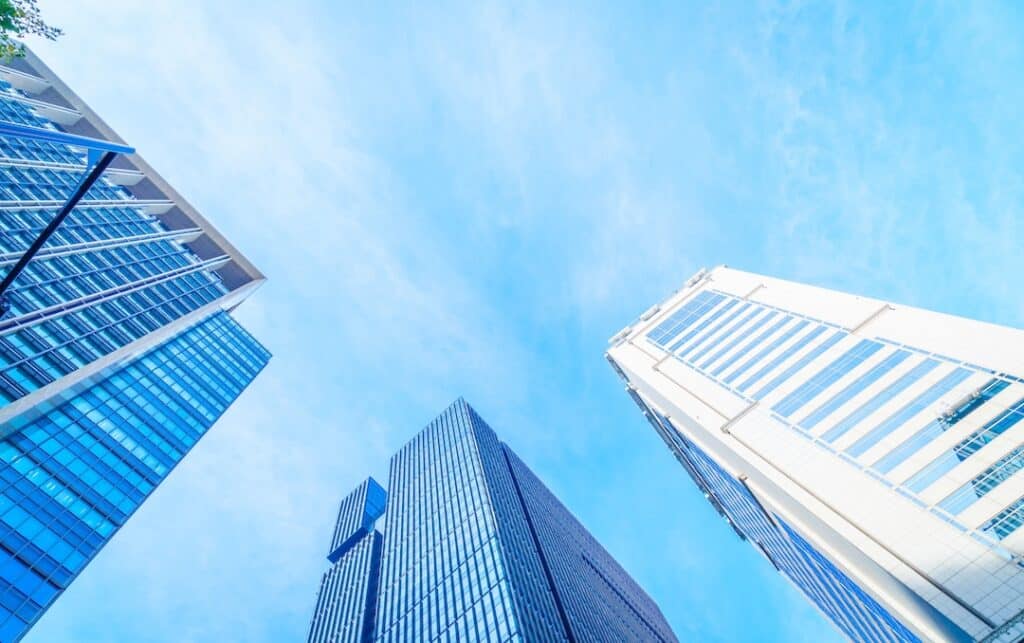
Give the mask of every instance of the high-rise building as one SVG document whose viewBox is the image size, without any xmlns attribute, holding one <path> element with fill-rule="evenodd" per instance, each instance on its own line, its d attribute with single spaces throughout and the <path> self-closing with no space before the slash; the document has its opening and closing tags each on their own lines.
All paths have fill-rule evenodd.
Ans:
<svg viewBox="0 0 1024 643">
<path fill-rule="evenodd" d="M 458 399 L 391 458 L 387 493 L 371 478 L 342 501 L 328 557 L 333 563 L 322 582 L 309 635 L 310 643 L 385 643 L 431 641 L 608 642 L 677 640 L 656 604 L 649 597 L 467 403 Z M 374 527 L 383 514 L 383 534 Z"/>
<path fill-rule="evenodd" d="M 117 158 L 7 291 L 11 310 L 0 321 L 0 642 L 19 640 L 265 365 L 270 356 L 228 313 L 265 278 L 138 155 Z M 85 149 L 25 138 L 0 137 L 0 275 L 11 269 L 76 186 L 88 163 Z M 26 57 L 0 65 L 0 121 L 120 142 L 116 134 L 30 51 Z"/>
<path fill-rule="evenodd" d="M 718 267 L 697 273 L 683 288 L 613 337 L 606 357 L 627 384 L 627 391 L 715 509 L 850 638 L 859 641 L 1019 641 L 1024 635 L 1024 395 L 1024 331 Z"/>
</svg>

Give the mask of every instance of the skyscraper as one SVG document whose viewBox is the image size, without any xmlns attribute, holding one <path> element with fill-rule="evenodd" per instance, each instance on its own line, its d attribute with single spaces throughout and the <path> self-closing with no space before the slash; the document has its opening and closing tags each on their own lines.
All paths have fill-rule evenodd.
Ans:
<svg viewBox="0 0 1024 643">
<path fill-rule="evenodd" d="M 656 604 L 647 595 L 466 402 L 457 400 L 391 458 L 387 493 L 371 478 L 342 501 L 328 559 L 334 563 L 322 580 L 309 636 L 310 643 L 346 643 L 424 641 L 677 641 Z M 383 514 L 386 525 L 382 535 L 374 525 Z"/>
<path fill-rule="evenodd" d="M 1024 425 L 1024 332 L 1017 330 L 719 267 L 696 274 L 683 288 L 613 337 L 606 357 L 627 384 L 627 391 L 716 510 L 851 639 L 861 641 L 1019 641 L 1024 633 Z"/>
<path fill-rule="evenodd" d="M 8 289 L 10 312 L 0 319 L 0 642 L 17 641 L 33 624 L 266 364 L 269 354 L 228 313 L 265 278 L 138 155 L 118 158 Z M 57 143 L 0 136 L 0 271 L 6 274 L 76 186 L 86 167 L 86 150 Z M 0 67 L 0 121 L 114 141 L 118 136 L 32 53 Z"/>
</svg>

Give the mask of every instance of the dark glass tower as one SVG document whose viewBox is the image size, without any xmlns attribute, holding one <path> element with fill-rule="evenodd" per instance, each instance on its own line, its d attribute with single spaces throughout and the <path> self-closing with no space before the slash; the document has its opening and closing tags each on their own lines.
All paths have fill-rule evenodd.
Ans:
<svg viewBox="0 0 1024 643">
<path fill-rule="evenodd" d="M 347 643 L 423 641 L 677 641 L 655 602 L 647 595 L 467 403 L 457 400 L 391 458 L 388 496 L 371 478 L 343 501 L 329 556 L 334 565 L 323 578 L 309 637 L 311 643 Z M 383 536 L 373 526 L 381 514 L 387 515 Z"/>
<path fill-rule="evenodd" d="M 7 290 L 12 310 L 0 319 L 0 643 L 19 640 L 264 367 L 270 355 L 229 314 L 265 278 L 137 154 L 117 159 Z M 76 185 L 88 164 L 85 150 L 61 144 L 0 136 L 0 275 L 16 263 Z M 116 134 L 30 51 L 26 57 L 0 65 L 0 121 L 120 142 Z"/>
</svg>

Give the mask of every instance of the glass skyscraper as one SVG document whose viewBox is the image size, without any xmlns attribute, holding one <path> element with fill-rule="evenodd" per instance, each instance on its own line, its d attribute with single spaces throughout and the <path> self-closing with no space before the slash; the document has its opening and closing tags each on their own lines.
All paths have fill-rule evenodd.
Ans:
<svg viewBox="0 0 1024 643">
<path fill-rule="evenodd" d="M 0 320 L 0 643 L 19 640 L 267 363 L 269 355 L 228 313 L 265 278 L 138 155 L 119 157 L 7 291 L 12 310 Z M 86 150 L 60 144 L 0 136 L 0 271 L 9 271 L 75 187 L 86 166 Z M 118 136 L 30 51 L 26 57 L 0 66 L 0 121 L 120 142 Z"/>
<path fill-rule="evenodd" d="M 656 604 L 648 596 L 469 405 L 458 399 L 391 458 L 387 492 L 370 478 L 342 501 L 328 557 L 333 564 L 322 581 L 309 634 L 310 643 L 341 643 L 445 641 L 611 642 L 677 640 Z M 375 527 L 382 517 L 385 525 L 381 531 Z"/>
<path fill-rule="evenodd" d="M 1017 330 L 719 267 L 696 274 L 683 288 L 613 337 L 607 356 L 634 401 L 705 496 L 740 537 L 748 541 L 801 590 L 842 632 L 855 641 L 978 641 L 1011 643 L 1024 637 L 1024 417 L 1024 332 Z"/>
</svg>

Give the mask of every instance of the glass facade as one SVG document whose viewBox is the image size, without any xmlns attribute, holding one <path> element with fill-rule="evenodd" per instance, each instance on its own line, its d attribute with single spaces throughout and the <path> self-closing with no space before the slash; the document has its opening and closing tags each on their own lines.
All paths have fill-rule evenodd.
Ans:
<svg viewBox="0 0 1024 643">
<path fill-rule="evenodd" d="M 8 291 L 12 312 L 0 322 L 0 407 L 24 396 L 93 361 L 116 350 L 225 295 L 227 290 L 213 271 L 221 259 L 201 260 L 181 242 L 195 231 L 170 230 L 126 189 L 103 178 L 93 187 Z M 33 241 L 77 183 L 85 167 L 85 152 L 61 144 L 0 137 L 0 269 L 9 269 Z M 41 128 L 57 129 L 55 125 L 34 113 L 29 105 L 19 101 L 20 92 L 0 80 L 0 119 Z"/>
<path fill-rule="evenodd" d="M 767 399 L 789 385 L 791 390 L 772 402 L 773 416 L 829 449 L 860 460 L 864 469 L 889 478 L 889 483 L 910 494 L 920 494 L 1001 434 L 1013 428 L 1024 415 L 1024 400 L 1002 406 L 996 397 L 1018 379 L 878 338 L 862 339 L 819 320 L 803 318 L 752 302 L 746 302 L 726 293 L 704 289 L 647 333 L 647 340 L 670 351 L 674 358 L 752 403 Z M 1024 447 L 1013 450 L 930 509 L 948 521 L 1024 468 Z M 900 467 L 974 413 L 994 409 L 1003 409 L 993 419 L 914 472 L 901 471 Z M 1002 540 L 1018 526 L 1016 507 L 1008 507 L 992 520 L 1002 525 L 998 531 L 982 526 L 978 530 Z M 939 417 L 920 422 L 909 435 L 904 431 L 924 414 L 935 413 L 941 400 L 959 396 L 965 399 Z M 721 322 L 708 332 L 693 332 L 715 321 L 728 309 L 739 319 L 729 327 Z M 768 382 L 751 394 L 754 383 Z M 700 364 L 695 357 L 706 354 L 711 355 Z M 906 400 L 894 409 L 894 400 Z M 755 373 L 743 382 L 741 375 Z"/>
<path fill-rule="evenodd" d="M 853 641 L 921 643 L 921 639 L 910 631 L 777 515 L 766 510 L 742 481 L 731 475 L 695 444 L 683 436 L 667 418 L 653 410 L 639 395 L 630 389 L 631 396 L 689 474 L 711 503 L 741 538 L 751 543 L 846 635 Z"/>
<path fill-rule="evenodd" d="M 684 288 L 612 337 L 606 357 L 685 470 L 735 532 L 755 546 L 853 641 L 1018 641 L 1024 634 L 1024 411 L 1024 338 L 1020 331 L 719 267 L 696 275 Z"/>
<path fill-rule="evenodd" d="M 269 356 L 227 313 L 218 313 L 113 372 L 0 442 L 0 641 L 16 641 L 55 599 L 202 436 L 264 366 Z"/>
<path fill-rule="evenodd" d="M 143 173 L 126 160 L 96 183 L 7 290 L 11 311 L 0 319 L 0 643 L 18 640 L 182 459 L 266 364 L 270 354 L 224 310 L 243 297 L 226 285 L 220 271 L 235 260 L 208 238 L 213 228 L 198 226 L 155 186 L 156 173 Z M 85 150 L 61 144 L 0 136 L 0 275 L 14 265 L 76 187 L 88 164 Z M 57 131 L 81 124 L 86 135 L 94 136 L 96 125 L 74 109 L 59 105 L 46 107 L 6 81 L 0 80 L 0 121 Z M 64 90 L 37 76 L 35 83 L 49 84 L 48 100 L 68 103 Z M 40 115 L 62 113 L 69 119 L 59 125 Z M 24 59 L 9 63 L 35 76 Z M 17 78 L 20 72 L 4 69 L 4 78 Z"/>
<path fill-rule="evenodd" d="M 340 503 L 334 535 L 328 555 L 329 560 L 335 561 L 348 550 L 352 543 L 371 532 L 376 521 L 383 515 L 387 501 L 387 492 L 371 476 Z"/>
<path fill-rule="evenodd" d="M 367 576 L 380 576 L 375 600 L 366 602 L 352 584 L 370 583 L 369 579 L 322 584 L 310 637 L 311 643 L 331 641 L 539 641 L 676 641 L 656 604 L 642 590 L 469 405 L 460 398 L 392 457 L 379 570 L 368 570 Z M 317 626 L 323 606 L 345 603 L 344 612 L 365 608 L 376 624 L 372 631 L 332 638 Z M 353 549 L 335 564 L 344 564 Z"/>
<path fill-rule="evenodd" d="M 382 536 L 374 527 L 386 509 L 388 497 L 386 492 L 373 478 L 369 478 L 341 501 L 328 559 L 334 564 L 323 576 L 307 640 L 311 643 L 362 643 L 372 641 L 379 583 Z"/>
</svg>

